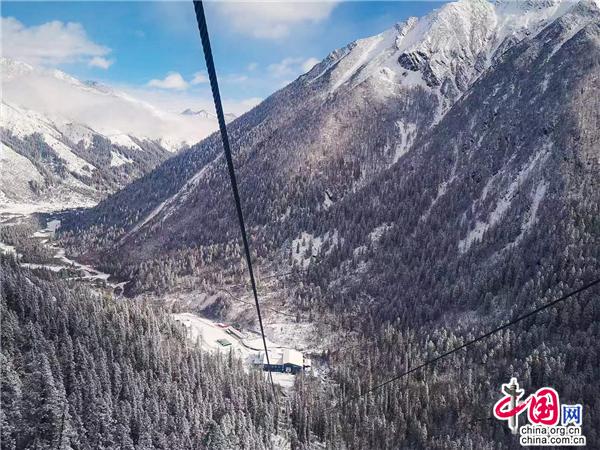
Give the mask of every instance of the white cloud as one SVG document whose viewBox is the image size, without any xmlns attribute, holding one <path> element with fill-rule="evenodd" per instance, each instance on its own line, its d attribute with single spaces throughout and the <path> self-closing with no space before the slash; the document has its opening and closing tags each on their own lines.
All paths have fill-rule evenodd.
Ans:
<svg viewBox="0 0 600 450">
<path fill-rule="evenodd" d="M 188 89 L 189 85 L 181 75 L 180 73 L 176 72 L 169 72 L 164 79 L 153 79 L 148 82 L 148 86 L 153 87 L 164 89 L 179 90 L 183 90 Z"/>
<path fill-rule="evenodd" d="M 258 67 L 258 63 L 254 62 L 252 62 L 248 64 L 247 69 L 249 71 L 253 71 L 257 69 Z"/>
<path fill-rule="evenodd" d="M 105 58 L 97 56 L 94 56 L 88 63 L 89 66 L 93 67 L 97 67 L 103 69 L 108 69 L 114 62 L 113 60 L 109 60 Z"/>
<path fill-rule="evenodd" d="M 193 85 L 201 84 L 206 83 L 209 81 L 207 76 L 202 72 L 196 72 L 193 76 L 193 77 L 190 83 Z"/>
<path fill-rule="evenodd" d="M 2 48 L 3 56 L 38 65 L 56 65 L 66 63 L 85 61 L 91 62 L 95 57 L 102 57 L 108 55 L 111 50 L 90 40 L 81 24 L 70 22 L 53 21 L 30 27 L 26 26 L 13 17 L 2 17 L 1 21 L 2 35 Z"/>
<path fill-rule="evenodd" d="M 333 1 L 308 2 L 304 3 L 286 2 L 278 0 L 258 2 L 233 2 L 225 1 L 212 3 L 219 15 L 227 19 L 235 31 L 257 38 L 268 39 L 278 39 L 289 35 L 293 27 L 313 23 L 318 23 L 328 18 L 332 11 L 337 6 L 337 2 Z"/>
<path fill-rule="evenodd" d="M 206 92 L 180 91 L 167 91 L 131 86 L 118 86 L 118 88 L 135 98 L 142 98 L 147 102 L 152 104 L 158 107 L 162 110 L 177 113 L 189 108 L 193 110 L 204 110 L 214 114 L 214 103 L 210 91 Z M 238 99 L 223 98 L 223 106 L 225 113 L 233 113 L 238 117 L 260 103 L 264 99 L 257 97 L 250 97 Z"/>
<path fill-rule="evenodd" d="M 301 73 L 307 72 L 311 68 L 320 61 L 316 58 L 312 57 L 307 59 L 298 57 L 288 57 L 277 63 L 275 63 L 268 66 L 267 69 L 273 76 L 278 78 L 287 77 Z"/>
<path fill-rule="evenodd" d="M 302 62 L 304 58 L 295 58 L 287 57 L 282 60 L 278 63 L 270 64 L 267 68 L 270 73 L 276 77 L 282 77 L 288 75 L 293 74 L 295 70 Z"/>
<path fill-rule="evenodd" d="M 310 70 L 317 64 L 321 61 L 317 58 L 311 57 L 304 61 L 302 65 L 302 69 L 304 72 L 308 72 Z"/>
<path fill-rule="evenodd" d="M 37 68 L 0 58 L 2 75 L 1 82 L 3 102 L 39 112 L 62 124 L 75 121 L 107 135 L 126 133 L 141 137 L 164 138 L 174 143 L 182 141 L 195 142 L 219 129 L 216 120 L 201 120 L 196 117 L 187 117 L 180 114 L 185 108 L 214 112 L 214 104 L 210 92 L 176 91 L 168 91 L 147 87 L 122 85 L 118 86 L 103 85 L 96 89 L 81 83 L 64 73 L 53 69 Z M 239 116 L 260 102 L 258 98 L 234 99 L 223 98 L 224 111 Z"/>
<path fill-rule="evenodd" d="M 245 75 L 241 74 L 232 74 L 225 76 L 224 81 L 232 83 L 241 83 L 245 82 L 249 80 L 249 77 Z"/>
</svg>

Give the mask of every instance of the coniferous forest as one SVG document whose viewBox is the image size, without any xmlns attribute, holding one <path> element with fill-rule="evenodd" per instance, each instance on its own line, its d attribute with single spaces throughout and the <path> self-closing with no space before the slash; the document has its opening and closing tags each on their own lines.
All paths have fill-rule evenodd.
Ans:
<svg viewBox="0 0 600 450">
<path fill-rule="evenodd" d="M 163 313 L 143 304 L 104 298 L 84 287 L 53 280 L 46 280 L 18 267 L 13 259 L 1 257 L 2 289 L 2 449 L 166 449 L 183 448 L 230 449 L 235 448 L 258 449 L 272 448 L 271 440 L 277 425 L 277 412 L 270 388 L 257 373 L 246 374 L 239 360 L 207 354 L 189 345 L 183 330 Z"/>
</svg>

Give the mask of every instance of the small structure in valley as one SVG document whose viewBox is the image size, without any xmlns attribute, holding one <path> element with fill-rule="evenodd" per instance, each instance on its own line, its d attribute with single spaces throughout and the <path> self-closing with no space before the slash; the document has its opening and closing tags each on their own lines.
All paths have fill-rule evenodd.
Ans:
<svg viewBox="0 0 600 450">
<path fill-rule="evenodd" d="M 259 352 L 254 362 L 254 366 L 262 366 L 263 370 L 266 371 L 296 374 L 306 369 L 310 368 L 311 363 L 309 358 L 304 358 L 301 352 L 291 349 L 285 349 L 280 353 L 269 352 L 269 361 L 268 363 L 264 352 Z"/>
<path fill-rule="evenodd" d="M 226 332 L 238 339 L 241 340 L 245 339 L 246 337 L 246 335 L 232 326 L 228 326 L 226 329 Z"/>
<path fill-rule="evenodd" d="M 223 347 L 231 346 L 232 345 L 231 342 L 226 339 L 217 339 L 216 342 L 220 344 Z"/>
</svg>

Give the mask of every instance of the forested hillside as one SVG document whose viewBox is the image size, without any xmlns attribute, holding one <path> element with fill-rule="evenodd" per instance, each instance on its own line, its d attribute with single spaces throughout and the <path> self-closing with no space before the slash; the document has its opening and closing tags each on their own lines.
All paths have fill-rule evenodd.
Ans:
<svg viewBox="0 0 600 450">
<path fill-rule="evenodd" d="M 59 281 L 48 271 L 46 280 L 18 267 L 13 259 L 0 256 L 2 337 L 1 367 L 2 373 L 2 449 L 131 449 L 271 449 L 277 422 L 277 412 L 270 388 L 257 373 L 247 374 L 237 359 L 209 355 L 189 346 L 183 329 L 164 314 L 145 304 L 124 302 L 102 297 L 82 286 Z"/>
</svg>

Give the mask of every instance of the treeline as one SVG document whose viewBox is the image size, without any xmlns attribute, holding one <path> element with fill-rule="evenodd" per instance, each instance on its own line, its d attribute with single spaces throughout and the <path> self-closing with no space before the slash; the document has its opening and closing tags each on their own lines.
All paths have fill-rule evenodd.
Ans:
<svg viewBox="0 0 600 450">
<path fill-rule="evenodd" d="M 20 269 L 12 258 L 1 256 L 2 292 L 1 314 L 2 318 L 2 411 L 2 449 L 129 449 L 273 449 L 273 440 L 277 431 L 278 413 L 270 389 L 259 373 L 246 373 L 239 360 L 232 357 L 213 356 L 191 347 L 186 340 L 185 331 L 165 314 L 141 303 L 118 302 L 110 298 L 104 298 L 80 285 L 56 281 L 43 281 L 28 271 Z"/>
</svg>

